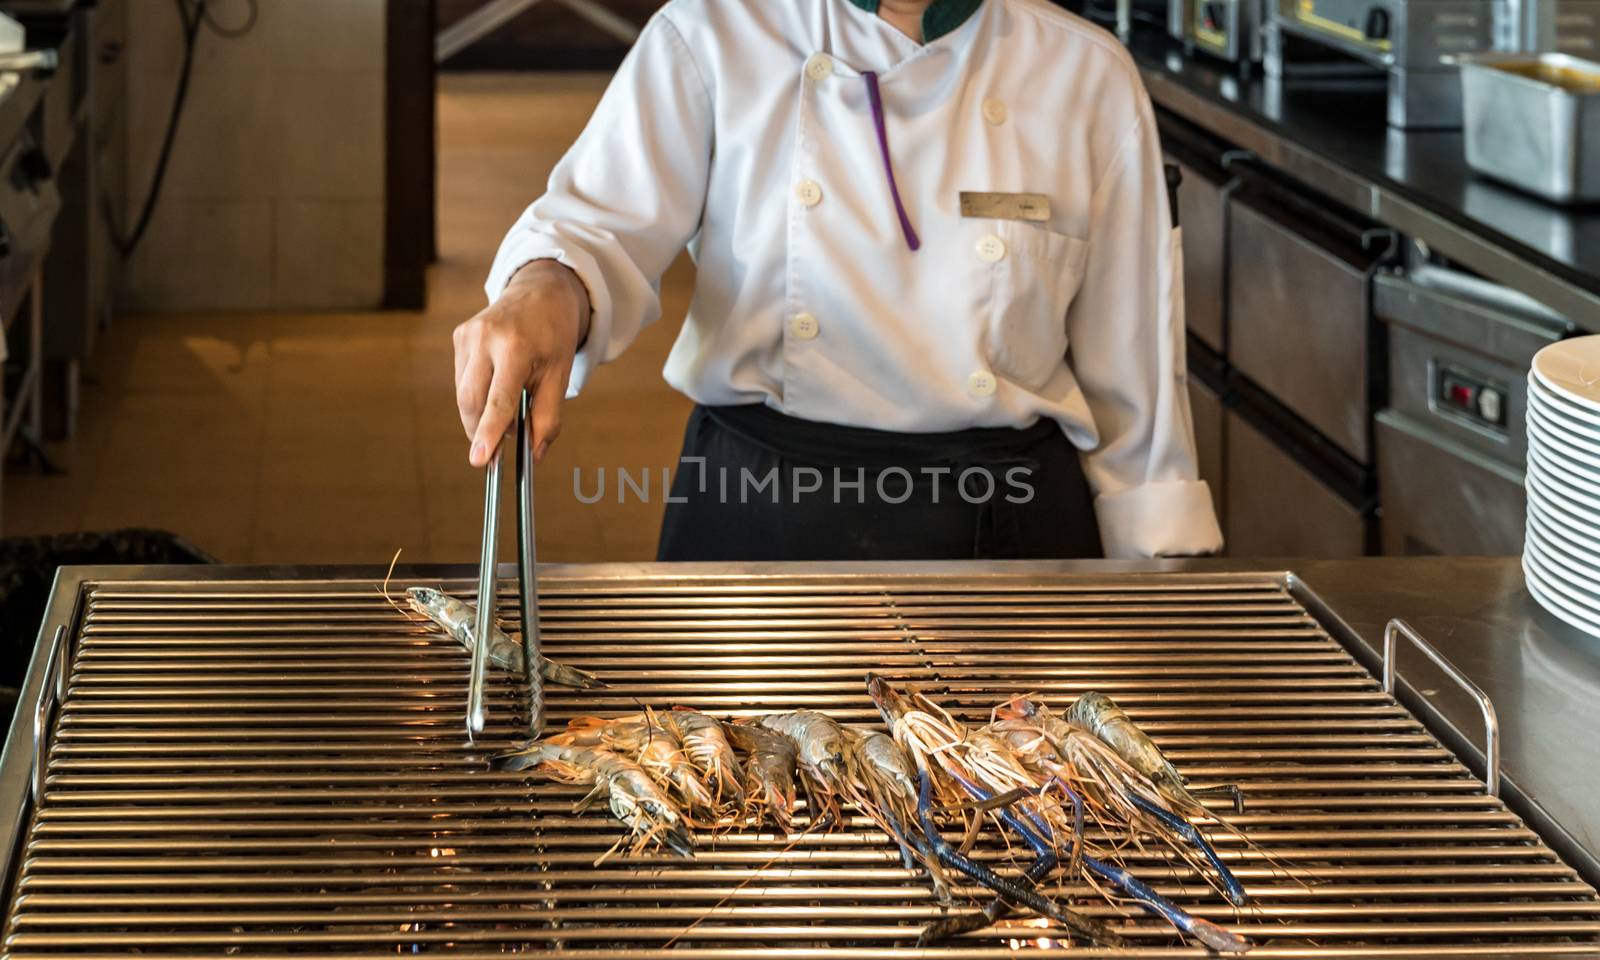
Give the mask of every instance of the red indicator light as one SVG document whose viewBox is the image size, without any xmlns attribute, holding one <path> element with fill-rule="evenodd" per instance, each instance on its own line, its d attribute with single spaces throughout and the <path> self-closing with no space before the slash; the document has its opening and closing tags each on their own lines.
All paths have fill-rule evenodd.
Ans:
<svg viewBox="0 0 1600 960">
<path fill-rule="evenodd" d="M 1449 399 L 1456 406 L 1469 409 L 1475 406 L 1474 390 L 1469 386 L 1458 384 L 1451 384 L 1449 388 Z"/>
</svg>

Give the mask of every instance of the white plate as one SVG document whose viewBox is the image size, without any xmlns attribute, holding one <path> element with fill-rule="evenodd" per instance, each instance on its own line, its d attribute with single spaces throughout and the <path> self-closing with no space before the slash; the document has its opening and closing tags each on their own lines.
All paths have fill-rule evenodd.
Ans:
<svg viewBox="0 0 1600 960">
<path fill-rule="evenodd" d="M 1536 541 L 1529 541 L 1525 546 L 1523 562 L 1534 569 L 1538 576 L 1541 586 L 1564 602 L 1573 612 L 1592 620 L 1600 620 L 1600 599 L 1589 597 L 1579 584 L 1574 583 L 1574 577 L 1546 554 Z"/>
<path fill-rule="evenodd" d="M 1568 622 L 1600 637 L 1600 614 L 1595 614 L 1583 606 L 1572 602 L 1552 582 L 1538 556 L 1534 553 L 1525 550 L 1521 560 L 1526 583 L 1543 607 Z"/>
<path fill-rule="evenodd" d="M 1528 513 L 1542 523 L 1544 532 L 1555 533 L 1579 555 L 1596 559 L 1596 563 L 1600 566 L 1600 529 L 1582 518 L 1569 502 L 1552 501 L 1547 491 L 1536 482 L 1529 489 Z"/>
<path fill-rule="evenodd" d="M 1530 447 L 1526 472 L 1533 474 L 1538 482 L 1555 498 L 1564 504 L 1569 502 L 1600 513 L 1600 491 L 1594 481 L 1586 482 L 1549 461 L 1543 451 Z"/>
<path fill-rule="evenodd" d="M 1538 516 L 1548 526 L 1552 526 L 1573 545 L 1574 549 L 1600 557 L 1600 527 L 1589 522 L 1589 517 L 1594 517 L 1595 511 L 1550 492 L 1550 488 L 1537 476 L 1528 485 L 1528 512 Z"/>
<path fill-rule="evenodd" d="M 1528 446 L 1542 454 L 1547 464 L 1554 464 L 1570 474 L 1600 484 L 1600 459 L 1577 448 L 1569 443 L 1563 443 L 1562 438 L 1544 433 L 1544 428 L 1532 421 L 1528 421 Z"/>
<path fill-rule="evenodd" d="M 1541 412 L 1555 415 L 1561 420 L 1584 428 L 1600 436 L 1600 412 L 1588 409 L 1572 402 L 1544 386 L 1531 372 L 1528 379 L 1529 385 L 1529 395 L 1528 406 L 1539 408 Z"/>
<path fill-rule="evenodd" d="M 1535 518 L 1530 518 L 1524 532 L 1523 550 L 1531 542 L 1537 542 L 1540 556 L 1561 566 L 1579 586 L 1600 582 L 1600 559 L 1581 560 L 1560 536 L 1552 536 L 1546 525 Z"/>
<path fill-rule="evenodd" d="M 1577 612 L 1591 619 L 1600 619 L 1600 600 L 1590 597 L 1577 581 L 1577 576 L 1566 569 L 1536 540 L 1531 540 L 1525 547 L 1524 558 L 1534 564 L 1539 574 L 1541 585 L 1558 596 Z"/>
<path fill-rule="evenodd" d="M 1583 560 L 1600 571 L 1600 541 L 1575 531 L 1572 526 L 1547 508 L 1530 504 L 1526 523 L 1537 527 L 1540 534 L 1545 540 L 1553 542 L 1568 554 Z"/>
<path fill-rule="evenodd" d="M 1600 422 L 1574 416 L 1567 411 L 1573 409 L 1568 405 L 1558 405 L 1550 400 L 1536 397 L 1531 394 L 1526 415 L 1529 419 L 1537 419 L 1542 423 L 1559 430 L 1562 434 L 1571 436 L 1587 444 L 1592 448 L 1600 448 Z"/>
<path fill-rule="evenodd" d="M 1567 447 L 1582 451 L 1595 458 L 1600 459 L 1600 438 L 1587 436 L 1584 431 L 1569 426 L 1558 416 L 1552 415 L 1539 408 L 1530 407 L 1527 414 L 1529 423 L 1537 427 L 1545 438 L 1560 442 Z"/>
<path fill-rule="evenodd" d="M 1527 423 L 1527 432 L 1530 443 L 1540 445 L 1547 455 L 1556 458 L 1558 462 L 1571 464 L 1572 468 L 1600 475 L 1600 454 L 1587 452 L 1558 433 L 1545 426 L 1544 422 L 1530 411 Z"/>
<path fill-rule="evenodd" d="M 1559 576 L 1576 594 L 1574 599 L 1596 608 L 1596 614 L 1600 616 L 1600 573 L 1592 561 L 1586 560 L 1564 550 L 1558 539 L 1545 536 L 1537 519 L 1527 531 L 1529 541 L 1535 544 L 1541 561 L 1553 573 Z"/>
<path fill-rule="evenodd" d="M 1530 393 L 1529 414 L 1575 435 L 1592 444 L 1600 445 L 1600 414 L 1592 418 L 1573 411 L 1578 409 L 1570 404 L 1551 399 L 1546 391 Z"/>
<path fill-rule="evenodd" d="M 1549 345 L 1538 352 L 1532 362 L 1532 371 L 1545 386 L 1562 397 L 1588 409 L 1600 412 L 1600 336 L 1586 336 L 1562 341 Z"/>
<path fill-rule="evenodd" d="M 1579 613 L 1542 585 L 1542 581 L 1534 568 L 1530 565 L 1528 557 L 1524 554 L 1523 565 L 1526 587 L 1542 608 L 1558 619 L 1592 636 L 1600 637 L 1600 619 L 1587 617 Z"/>
<path fill-rule="evenodd" d="M 1542 479 L 1557 480 L 1600 501 L 1600 472 L 1588 473 L 1575 469 L 1570 461 L 1562 462 L 1554 458 L 1539 444 L 1530 443 L 1528 447 L 1527 466 L 1528 472 L 1536 472 Z"/>
<path fill-rule="evenodd" d="M 1590 598 L 1591 605 L 1600 604 L 1600 558 L 1583 555 L 1583 551 L 1571 547 L 1558 536 L 1551 535 L 1538 517 L 1532 517 L 1525 532 L 1529 542 L 1536 543 L 1543 560 L 1558 567 L 1557 571 Z"/>
<path fill-rule="evenodd" d="M 1536 512 L 1549 523 L 1558 526 L 1573 543 L 1588 546 L 1595 554 L 1600 554 L 1600 515 L 1568 500 L 1564 500 L 1554 497 L 1535 474 L 1526 478 L 1528 498 L 1528 510 Z"/>
</svg>

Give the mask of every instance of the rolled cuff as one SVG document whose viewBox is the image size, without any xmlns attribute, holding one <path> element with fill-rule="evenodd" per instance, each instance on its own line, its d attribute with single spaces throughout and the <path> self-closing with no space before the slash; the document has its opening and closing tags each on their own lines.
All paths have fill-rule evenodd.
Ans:
<svg viewBox="0 0 1600 960">
<path fill-rule="evenodd" d="M 497 255 L 485 284 L 485 291 L 491 303 L 499 298 L 516 272 L 529 263 L 538 260 L 554 260 L 574 271 L 587 290 L 591 311 L 588 334 L 576 353 L 566 395 L 568 399 L 576 397 L 595 367 L 609 359 L 605 354 L 611 327 L 611 304 L 596 260 L 581 250 L 567 250 L 543 235 L 530 233 L 504 244 Z"/>
<path fill-rule="evenodd" d="M 1127 559 L 1211 554 L 1221 550 L 1223 540 L 1208 486 L 1203 480 L 1148 483 L 1113 494 L 1096 497 L 1095 506 L 1105 557 L 1113 559 Z"/>
</svg>

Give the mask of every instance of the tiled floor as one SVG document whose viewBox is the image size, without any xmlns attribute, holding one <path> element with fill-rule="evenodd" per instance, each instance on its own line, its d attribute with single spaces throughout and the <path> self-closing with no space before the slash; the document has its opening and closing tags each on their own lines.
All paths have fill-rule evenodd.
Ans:
<svg viewBox="0 0 1600 960">
<path fill-rule="evenodd" d="M 481 281 L 498 241 L 521 208 L 540 191 L 551 166 L 578 132 L 606 83 L 604 75 L 445 76 L 440 101 L 440 261 L 430 276 L 430 308 L 424 313 L 205 315 L 119 318 L 92 361 L 78 440 L 51 450 L 70 470 L 59 478 L 9 471 L 4 480 L 4 534 L 25 534 L 140 525 L 176 531 L 226 562 L 387 562 L 398 547 L 408 561 L 476 561 L 481 530 L 482 474 L 465 464 L 467 445 L 454 405 L 450 329 L 482 305 Z M 621 361 L 603 371 L 579 399 L 568 404 L 562 436 L 537 476 L 540 559 L 580 562 L 652 558 L 662 505 L 617 502 L 611 483 L 606 498 L 590 506 L 574 496 L 574 470 L 582 468 L 585 488 L 592 491 L 597 468 L 652 468 L 657 487 L 661 468 L 674 462 L 689 403 L 663 385 L 659 369 L 687 305 L 693 270 L 683 258 L 663 282 L 664 316 Z M 513 557 L 508 509 L 501 556 Z"/>
</svg>

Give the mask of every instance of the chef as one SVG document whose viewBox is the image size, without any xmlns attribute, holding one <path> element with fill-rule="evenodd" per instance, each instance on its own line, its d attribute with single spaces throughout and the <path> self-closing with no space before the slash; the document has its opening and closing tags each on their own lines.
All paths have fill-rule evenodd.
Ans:
<svg viewBox="0 0 1600 960">
<path fill-rule="evenodd" d="M 698 266 L 692 305 L 664 370 L 668 383 L 694 401 L 660 538 L 661 560 L 1145 557 L 1210 553 L 1222 542 L 1206 485 L 1199 480 L 1186 392 L 1178 233 L 1172 222 L 1153 112 L 1130 56 L 1109 34 L 1041 0 L 670 0 L 646 25 L 582 134 L 501 245 L 486 286 L 491 305 L 454 331 L 457 397 L 474 465 L 484 465 L 512 422 L 522 389 L 532 390 L 531 439 L 540 458 L 558 433 L 561 404 L 660 316 L 659 278 L 685 246 Z"/>
</svg>

